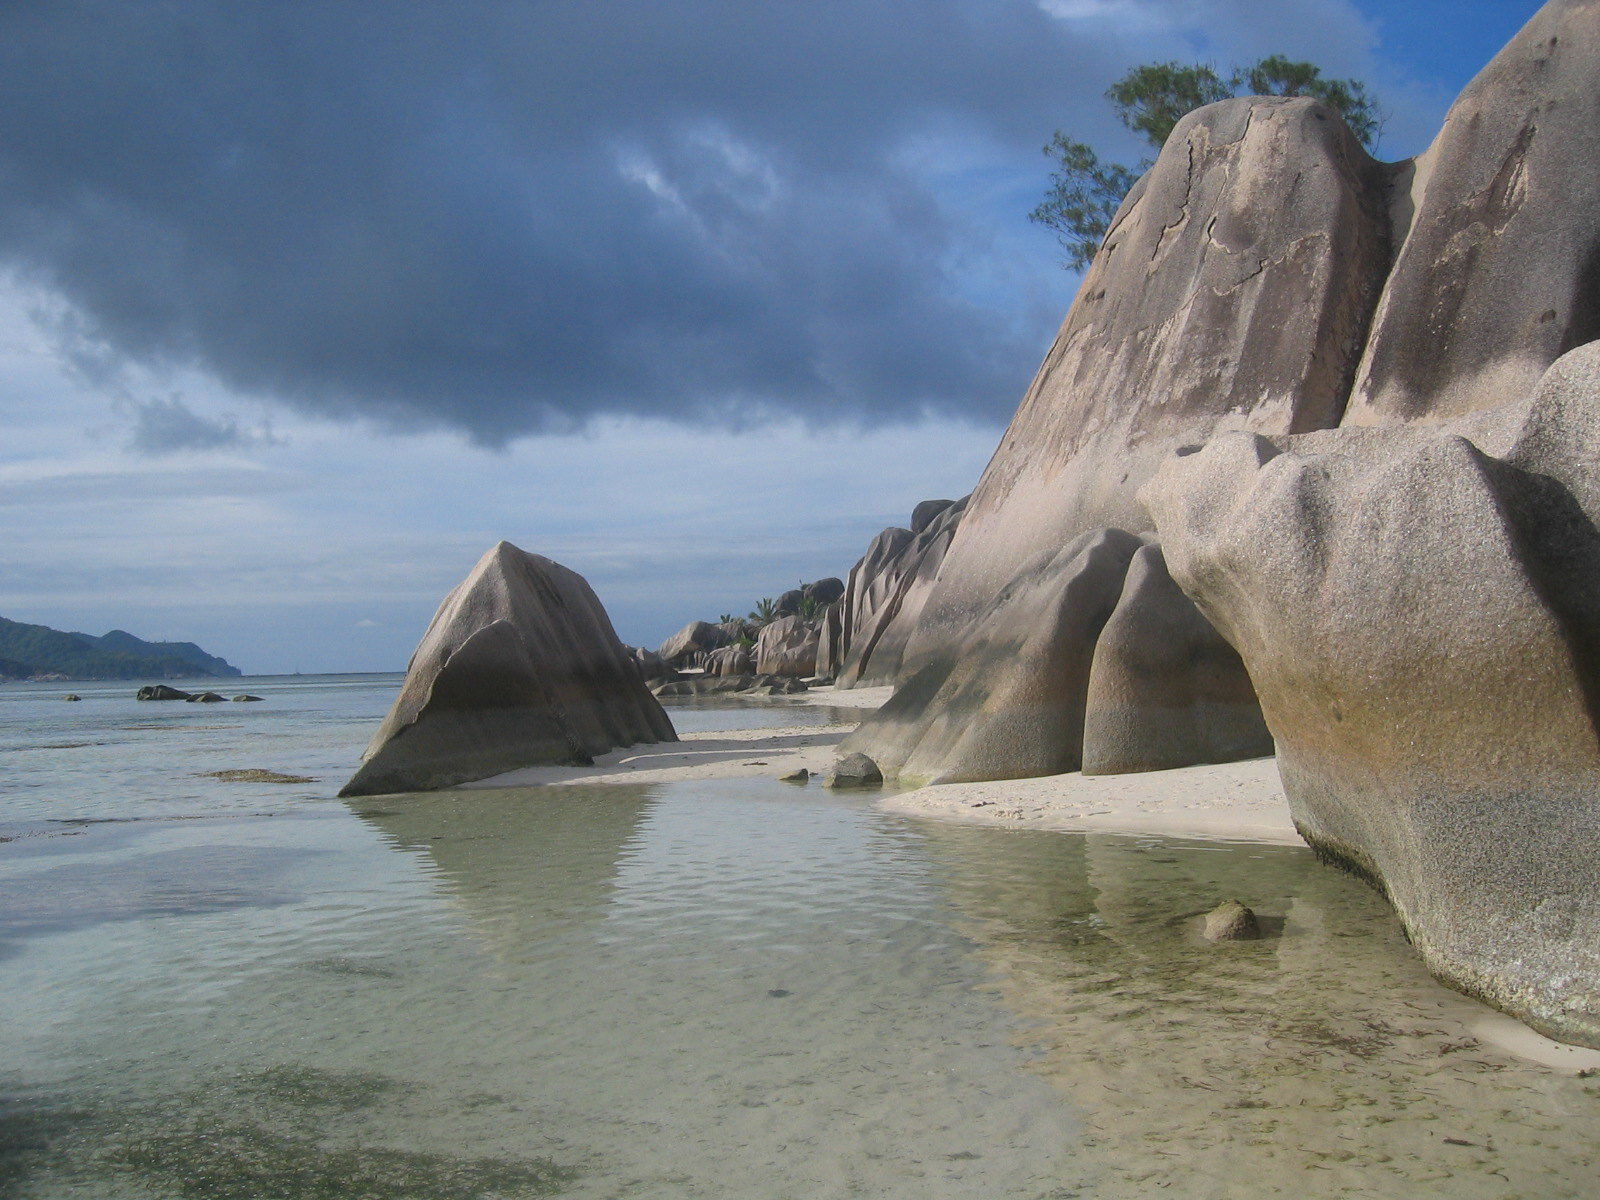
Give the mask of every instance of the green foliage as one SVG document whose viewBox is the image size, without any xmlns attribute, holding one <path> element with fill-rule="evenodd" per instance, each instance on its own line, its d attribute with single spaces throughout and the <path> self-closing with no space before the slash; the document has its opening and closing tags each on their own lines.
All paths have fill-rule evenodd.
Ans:
<svg viewBox="0 0 1600 1200">
<path fill-rule="evenodd" d="M 1137 66 L 1107 89 L 1106 96 L 1113 104 L 1122 123 L 1131 130 L 1141 134 L 1157 150 L 1164 145 L 1178 121 L 1194 109 L 1228 98 L 1235 93 L 1209 64 L 1186 64 L 1170 61 Z"/>
<path fill-rule="evenodd" d="M 1340 113 L 1351 130 L 1370 151 L 1375 149 L 1382 125 L 1381 109 L 1362 83 L 1355 80 L 1336 80 L 1323 78 L 1319 68 L 1310 63 L 1291 61 L 1281 55 L 1271 55 L 1246 68 L 1235 71 L 1230 81 L 1234 89 L 1244 88 L 1253 95 L 1304 96 L 1315 99 Z"/>
<path fill-rule="evenodd" d="M 775 600 L 771 598 L 762 598 L 757 602 L 756 607 L 749 615 L 748 620 L 764 626 L 777 618 L 777 605 Z"/>
<path fill-rule="evenodd" d="M 1122 200 L 1138 177 L 1131 169 L 1115 163 L 1102 164 L 1091 147 L 1057 132 L 1043 151 L 1058 164 L 1051 176 L 1051 186 L 1041 204 L 1028 215 L 1030 220 L 1055 229 L 1070 269 L 1084 269 L 1090 264 Z"/>
<path fill-rule="evenodd" d="M 802 596 L 798 606 L 798 616 L 807 621 L 815 620 L 821 616 L 826 607 L 812 596 Z"/>
<path fill-rule="evenodd" d="M 1382 115 L 1379 105 L 1360 81 L 1326 79 L 1314 64 L 1272 55 L 1232 72 L 1225 81 L 1211 64 L 1155 63 L 1134 67 L 1105 92 L 1123 124 L 1140 135 L 1158 152 L 1178 122 L 1193 109 L 1240 94 L 1312 97 L 1339 112 L 1354 133 L 1370 151 L 1381 133 Z M 1070 269 L 1085 269 L 1096 254 L 1124 197 L 1150 160 L 1143 161 L 1137 169 L 1101 160 L 1093 149 L 1058 130 L 1042 151 L 1055 165 L 1044 200 L 1028 215 L 1030 220 L 1054 230 L 1065 253 L 1063 265 Z"/>
</svg>

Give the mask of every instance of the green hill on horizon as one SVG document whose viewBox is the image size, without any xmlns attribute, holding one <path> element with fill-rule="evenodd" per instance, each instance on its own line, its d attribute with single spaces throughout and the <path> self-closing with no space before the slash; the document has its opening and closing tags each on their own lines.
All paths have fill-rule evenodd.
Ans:
<svg viewBox="0 0 1600 1200">
<path fill-rule="evenodd" d="M 60 631 L 46 626 L 13 621 L 0 616 L 0 678 L 27 679 L 58 675 L 73 679 L 168 679 L 194 677 L 241 676 L 241 670 L 189 642 L 148 642 L 122 630 L 113 630 L 102 636 Z"/>
</svg>

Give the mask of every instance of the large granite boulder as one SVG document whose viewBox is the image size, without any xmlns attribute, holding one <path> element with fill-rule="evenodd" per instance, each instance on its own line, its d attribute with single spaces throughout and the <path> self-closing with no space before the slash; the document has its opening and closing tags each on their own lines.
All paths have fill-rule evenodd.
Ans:
<svg viewBox="0 0 1600 1200">
<path fill-rule="evenodd" d="M 894 683 L 901 675 L 902 658 L 963 515 L 968 499 L 924 501 L 914 509 L 911 531 L 893 527 L 881 532 L 852 571 L 839 616 L 839 629 L 826 657 L 819 655 L 819 667 L 836 676 L 839 688 Z"/>
<path fill-rule="evenodd" d="M 1276 743 L 1281 774 L 1297 825 L 1311 845 L 1373 879 L 1392 900 L 1419 951 L 1436 975 L 1559 1038 L 1600 1047 L 1600 737 L 1600 342 L 1557 361 L 1533 398 L 1445 425 L 1342 430 L 1287 438 L 1235 433 L 1169 463 L 1144 490 L 1174 578 L 1244 658 Z"/>
<path fill-rule="evenodd" d="M 863 556 L 850 571 L 845 593 L 838 602 L 838 630 L 829 642 L 826 657 L 819 657 L 819 669 L 838 676 L 842 671 L 854 634 L 885 601 L 895 588 L 889 569 L 915 537 L 908 528 L 890 527 L 875 535 Z"/>
<path fill-rule="evenodd" d="M 845 594 L 846 584 L 836 577 L 826 577 L 804 585 L 802 592 L 804 597 L 822 606 L 831 605 Z"/>
<path fill-rule="evenodd" d="M 1133 554 L 1117 605 L 1095 644 L 1085 703 L 1082 761 L 1083 774 L 1124 774 L 1272 755 L 1274 746 L 1241 658 L 1169 576 L 1160 546 L 1149 543 Z"/>
<path fill-rule="evenodd" d="M 656 652 L 642 647 L 624 647 L 638 668 L 641 676 L 647 682 L 667 678 L 675 673 L 672 667 L 665 663 Z"/>
<path fill-rule="evenodd" d="M 1135 492 L 1172 450 L 1227 430 L 1285 433 L 1334 426 L 1340 419 L 1390 257 L 1388 198 L 1392 170 L 1372 161 L 1336 114 L 1311 100 L 1257 97 L 1224 101 L 1188 114 L 1120 209 L 1040 370 L 971 498 L 903 658 L 906 674 L 964 637 L 975 614 L 1032 557 L 1099 527 L 1150 528 Z"/>
<path fill-rule="evenodd" d="M 1396 208 L 1415 211 L 1386 286 L 1345 420 L 1348 425 L 1443 419 L 1521 399 L 1560 353 L 1600 336 L 1600 159 L 1600 1 L 1552 0 L 1461 93 L 1431 149 L 1417 161 Z"/>
<path fill-rule="evenodd" d="M 362 766 L 339 793 L 346 796 L 437 789 L 540 763 L 582 763 L 615 747 L 677 739 L 665 712 L 644 686 L 638 667 L 618 640 L 605 611 L 584 578 L 561 565 L 502 542 L 488 552 L 441 605 L 411 661 L 402 691 L 367 749 Z"/>
<path fill-rule="evenodd" d="M 956 502 L 948 499 L 932 499 L 919 502 L 913 509 L 910 524 L 911 531 L 915 534 L 920 534 L 926 529 L 945 511 Z"/>
<path fill-rule="evenodd" d="M 804 678 L 816 674 L 819 623 L 806 621 L 797 616 L 787 616 L 772 622 L 762 628 L 754 647 L 755 669 L 758 674 Z"/>
<path fill-rule="evenodd" d="M 726 646 L 719 649 L 709 652 L 705 660 L 704 669 L 707 675 L 720 677 L 750 675 L 755 672 L 754 659 L 748 650 L 739 646 Z"/>
<path fill-rule="evenodd" d="M 675 666 L 690 665 L 695 655 L 720 648 L 731 640 L 728 630 L 701 620 L 694 620 L 688 624 L 661 644 L 657 651 L 658 656 L 666 663 Z"/>
<path fill-rule="evenodd" d="M 970 637 L 946 647 L 900 685 L 891 698 L 841 744 L 841 753 L 863 752 L 904 782 L 940 783 L 1015 778 L 1062 773 L 1080 766 L 1086 701 L 1096 639 L 1118 605 L 1128 564 L 1144 543 L 1122 530 L 1106 529 L 1085 534 L 1059 550 L 1043 552 L 1014 577 L 970 624 Z"/>
</svg>

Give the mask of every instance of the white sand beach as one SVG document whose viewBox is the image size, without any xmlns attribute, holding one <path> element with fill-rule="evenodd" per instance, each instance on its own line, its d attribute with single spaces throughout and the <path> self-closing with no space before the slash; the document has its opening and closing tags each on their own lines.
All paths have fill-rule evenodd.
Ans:
<svg viewBox="0 0 1600 1200">
<path fill-rule="evenodd" d="M 1291 844 L 1299 843 L 1272 758 L 1130 775 L 1086 777 L 1077 772 L 1043 778 L 937 786 L 875 794 L 875 803 L 892 812 L 967 822 L 1053 830 L 1145 833 Z M 641 783 L 788 775 L 802 767 L 819 776 L 835 762 L 837 745 L 854 727 L 854 720 L 836 724 L 686 733 L 680 742 L 637 746 L 602 755 L 589 767 L 544 766 L 521 769 L 470 785 L 477 789 L 584 783 Z M 870 711 L 887 701 L 893 689 L 885 686 L 845 690 L 824 687 L 782 700 L 784 704 Z M 771 703 L 729 695 L 729 703 Z"/>
</svg>

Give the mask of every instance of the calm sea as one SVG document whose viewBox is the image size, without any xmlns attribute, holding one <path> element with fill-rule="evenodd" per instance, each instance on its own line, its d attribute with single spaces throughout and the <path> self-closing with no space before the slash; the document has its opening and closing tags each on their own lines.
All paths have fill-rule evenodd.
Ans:
<svg viewBox="0 0 1600 1200">
<path fill-rule="evenodd" d="M 1429 981 L 1378 897 L 1296 848 L 973 828 L 884 816 L 865 799 L 761 779 L 692 785 L 528 789 L 337 800 L 335 794 L 397 690 L 399 675 L 233 679 L 216 690 L 264 696 L 262 704 L 136 703 L 129 683 L 0 686 L 0 972 L 0 1197 L 461 1200 L 476 1197 L 916 1197 L 1593 1196 L 1599 1188 L 1600 1083 L 1511 1057 L 1478 1037 L 1485 1011 Z M 1194 936 L 1196 915 L 1233 896 L 1265 915 L 1267 938 L 1213 947 Z M 675 710 L 681 730 L 823 720 L 818 709 Z M 253 783 L 211 774 L 254 769 L 294 780 Z"/>
</svg>

